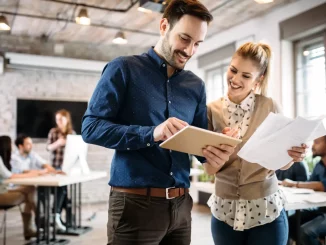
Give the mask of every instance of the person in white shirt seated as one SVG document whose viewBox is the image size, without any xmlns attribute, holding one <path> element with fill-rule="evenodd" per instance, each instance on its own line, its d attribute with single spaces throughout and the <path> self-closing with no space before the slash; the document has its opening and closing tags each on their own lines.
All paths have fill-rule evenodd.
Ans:
<svg viewBox="0 0 326 245">
<path fill-rule="evenodd" d="M 15 173 L 37 172 L 43 170 L 49 173 L 61 173 L 63 171 L 57 170 L 53 167 L 44 159 L 31 149 L 33 149 L 33 143 L 32 139 L 28 136 L 23 134 L 19 134 L 15 141 L 15 144 L 18 150 L 12 154 L 11 161 L 12 172 Z M 57 229 L 63 231 L 67 229 L 62 223 L 60 219 L 60 215 L 56 215 L 56 225 Z M 44 202 L 44 194 L 43 189 L 41 186 L 38 190 L 40 199 L 43 204 Z M 60 187 L 58 190 L 59 194 L 61 194 Z M 41 220 L 42 223 L 42 217 Z"/>
<path fill-rule="evenodd" d="M 36 212 L 35 190 L 35 186 L 17 186 L 9 188 L 2 182 L 7 179 L 24 178 L 35 177 L 39 175 L 43 174 L 44 171 L 36 171 L 17 174 L 11 172 L 10 158 L 11 154 L 11 141 L 10 137 L 6 136 L 0 136 L 0 206 L 10 206 L 19 205 L 24 202 L 25 206 L 21 214 L 22 215 L 24 234 L 25 239 L 28 240 L 32 237 L 36 237 L 36 232 L 34 228 L 33 229 L 32 217 Z"/>
<path fill-rule="evenodd" d="M 16 145 L 18 150 L 13 153 L 11 157 L 11 162 L 12 172 L 15 173 L 21 173 L 28 172 L 36 170 L 46 169 L 48 173 L 54 173 L 57 171 L 49 164 L 48 164 L 46 160 L 33 151 L 32 152 L 33 144 L 32 139 L 26 135 L 22 134 L 20 134 L 15 141 L 15 145 Z"/>
</svg>

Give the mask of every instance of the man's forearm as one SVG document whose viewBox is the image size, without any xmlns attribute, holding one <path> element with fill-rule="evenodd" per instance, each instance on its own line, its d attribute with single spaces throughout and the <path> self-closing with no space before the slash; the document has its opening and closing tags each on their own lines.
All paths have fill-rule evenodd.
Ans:
<svg viewBox="0 0 326 245">
<path fill-rule="evenodd" d="M 83 140 L 87 143 L 99 145 L 107 148 L 119 150 L 136 150 L 154 145 L 153 133 L 155 126 L 122 125 L 116 124 L 105 119 L 98 118 L 94 116 L 84 116 L 82 124 L 82 134 Z"/>
<path fill-rule="evenodd" d="M 323 186 L 322 182 L 314 181 L 316 182 L 300 182 L 300 181 L 296 183 L 296 187 L 299 188 L 303 188 L 312 189 L 316 191 L 325 191 L 324 184 Z"/>
</svg>

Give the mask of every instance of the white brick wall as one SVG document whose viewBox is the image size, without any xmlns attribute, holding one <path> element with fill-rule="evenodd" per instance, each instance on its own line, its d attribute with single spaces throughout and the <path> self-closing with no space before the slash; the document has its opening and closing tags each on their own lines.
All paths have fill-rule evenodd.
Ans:
<svg viewBox="0 0 326 245">
<path fill-rule="evenodd" d="M 45 99 L 64 100 L 66 99 L 80 101 L 88 101 L 101 74 L 93 75 L 81 74 L 47 70 L 22 70 L 6 69 L 4 74 L 0 75 L 0 135 L 6 134 L 15 139 L 16 117 L 16 104 L 17 98 Z M 108 184 L 109 177 L 103 179 L 83 184 L 83 202 L 91 203 L 107 201 L 109 194 L 109 189 Z M 113 155 L 113 151 L 98 146 L 90 145 L 88 153 L 88 162 L 91 169 L 96 170 L 107 171 L 109 176 L 110 163 Z M 49 154 L 45 149 L 45 142 L 34 142 L 34 150 L 48 160 Z"/>
</svg>

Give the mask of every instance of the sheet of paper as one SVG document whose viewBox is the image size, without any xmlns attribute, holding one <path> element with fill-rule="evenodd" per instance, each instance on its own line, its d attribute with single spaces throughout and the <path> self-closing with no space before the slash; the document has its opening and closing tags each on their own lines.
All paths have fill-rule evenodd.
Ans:
<svg viewBox="0 0 326 245">
<path fill-rule="evenodd" d="M 311 189 L 301 188 L 285 187 L 281 186 L 279 187 L 284 193 L 295 194 L 308 194 L 315 193 L 315 191 Z"/>
<path fill-rule="evenodd" d="M 305 201 L 311 203 L 319 203 L 326 202 L 326 197 L 325 193 L 316 193 L 314 194 L 312 195 L 314 196 L 308 196 L 304 198 Z"/>
<path fill-rule="evenodd" d="M 325 117 L 321 117 L 312 119 L 306 119 L 298 116 L 296 119 L 290 119 L 279 114 L 270 113 L 268 116 L 238 153 L 238 156 L 252 163 L 257 163 L 268 169 L 275 170 L 282 168 L 292 160 L 288 154 L 287 150 L 294 146 L 299 146 L 303 143 L 313 140 L 326 134 L 326 121 Z"/>
</svg>

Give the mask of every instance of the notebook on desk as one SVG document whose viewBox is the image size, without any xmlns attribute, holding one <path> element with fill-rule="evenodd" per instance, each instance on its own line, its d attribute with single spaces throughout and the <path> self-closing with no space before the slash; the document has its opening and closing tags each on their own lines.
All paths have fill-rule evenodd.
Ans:
<svg viewBox="0 0 326 245">
<path fill-rule="evenodd" d="M 182 152 L 199 156 L 203 156 L 202 149 L 208 146 L 218 146 L 222 144 L 230 145 L 231 146 L 235 146 L 241 142 L 243 142 L 239 139 L 235 138 L 219 133 L 214 132 L 196 127 L 192 126 L 187 126 L 171 137 L 162 143 L 161 142 L 160 147 L 176 151 Z"/>
</svg>

